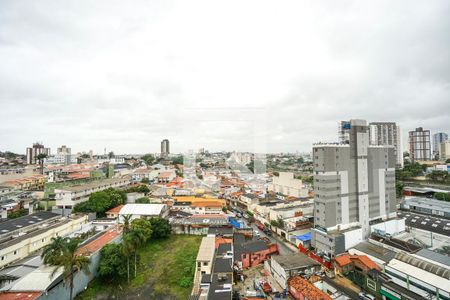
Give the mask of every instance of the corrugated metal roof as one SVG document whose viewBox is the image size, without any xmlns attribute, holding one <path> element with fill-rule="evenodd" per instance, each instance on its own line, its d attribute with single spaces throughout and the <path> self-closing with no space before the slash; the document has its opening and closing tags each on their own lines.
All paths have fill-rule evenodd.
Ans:
<svg viewBox="0 0 450 300">
<path fill-rule="evenodd" d="M 57 280 L 62 273 L 62 269 L 58 270 L 53 277 L 51 277 L 54 267 L 47 266 L 43 266 L 38 269 L 32 272 L 20 279 L 15 283 L 14 283 L 10 289 L 12 291 L 45 291 L 53 282 Z"/>
<path fill-rule="evenodd" d="M 420 259 L 404 253 L 396 253 L 398 254 L 394 257 L 398 260 L 426 271 L 437 275 L 446 279 L 450 279 L 450 269 L 438 266 L 438 265 L 428 262 L 422 259 Z"/>
<path fill-rule="evenodd" d="M 450 266 L 450 257 L 433 251 L 428 249 L 423 249 L 419 251 L 414 255 L 420 256 L 425 258 L 445 265 Z"/>
</svg>

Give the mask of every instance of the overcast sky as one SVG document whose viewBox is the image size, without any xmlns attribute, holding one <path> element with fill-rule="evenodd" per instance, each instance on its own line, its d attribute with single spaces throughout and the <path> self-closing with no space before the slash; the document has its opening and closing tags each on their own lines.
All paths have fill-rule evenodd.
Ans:
<svg viewBox="0 0 450 300">
<path fill-rule="evenodd" d="M 402 127 L 404 148 L 408 130 L 421 126 L 434 132 L 450 132 L 450 0 L 418 1 L 298 1 L 211 1 L 34 1 L 0 0 L 0 151 L 9 150 L 21 153 L 35 141 L 42 141 L 54 151 L 64 143 L 77 152 L 92 149 L 99 154 L 105 148 L 116 153 L 142 153 L 159 151 L 160 141 L 168 137 L 173 153 L 195 149 L 252 151 L 256 149 L 277 152 L 310 151 L 313 142 L 337 140 L 337 121 L 358 117 L 370 121 L 395 121 Z"/>
</svg>

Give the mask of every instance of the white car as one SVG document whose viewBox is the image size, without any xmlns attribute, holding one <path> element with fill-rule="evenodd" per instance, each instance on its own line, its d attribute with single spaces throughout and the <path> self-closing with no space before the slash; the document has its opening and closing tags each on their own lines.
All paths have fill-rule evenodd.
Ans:
<svg viewBox="0 0 450 300">
<path fill-rule="evenodd" d="M 254 230 L 254 235 L 258 237 L 260 236 L 260 233 L 256 230 Z"/>
</svg>

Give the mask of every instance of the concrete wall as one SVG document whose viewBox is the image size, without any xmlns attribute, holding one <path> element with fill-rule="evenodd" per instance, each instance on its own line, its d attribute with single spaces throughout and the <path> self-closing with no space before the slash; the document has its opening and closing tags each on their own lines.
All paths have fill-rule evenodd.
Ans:
<svg viewBox="0 0 450 300">
<path fill-rule="evenodd" d="M 89 267 L 90 274 L 86 274 L 83 272 L 77 272 L 74 277 L 74 282 L 73 295 L 74 297 L 86 289 L 89 283 L 97 274 L 99 264 L 100 260 L 100 251 L 98 251 L 90 256 L 91 261 Z M 40 296 L 38 300 L 62 300 L 69 299 L 70 290 L 63 281 L 60 281 L 55 287 Z M 121 236 L 118 236 L 112 243 L 119 243 L 121 240 Z"/>
</svg>

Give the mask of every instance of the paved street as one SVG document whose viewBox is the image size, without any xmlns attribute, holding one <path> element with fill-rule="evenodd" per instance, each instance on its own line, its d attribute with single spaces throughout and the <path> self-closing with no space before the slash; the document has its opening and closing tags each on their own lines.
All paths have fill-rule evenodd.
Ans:
<svg viewBox="0 0 450 300">
<path fill-rule="evenodd" d="M 255 230 L 259 232 L 261 237 L 266 237 L 272 242 L 277 244 L 281 255 L 285 255 L 294 253 L 295 251 L 289 247 L 274 233 L 270 236 L 266 235 L 264 232 L 257 228 L 258 227 L 254 224 L 252 224 L 251 227 Z"/>
</svg>

